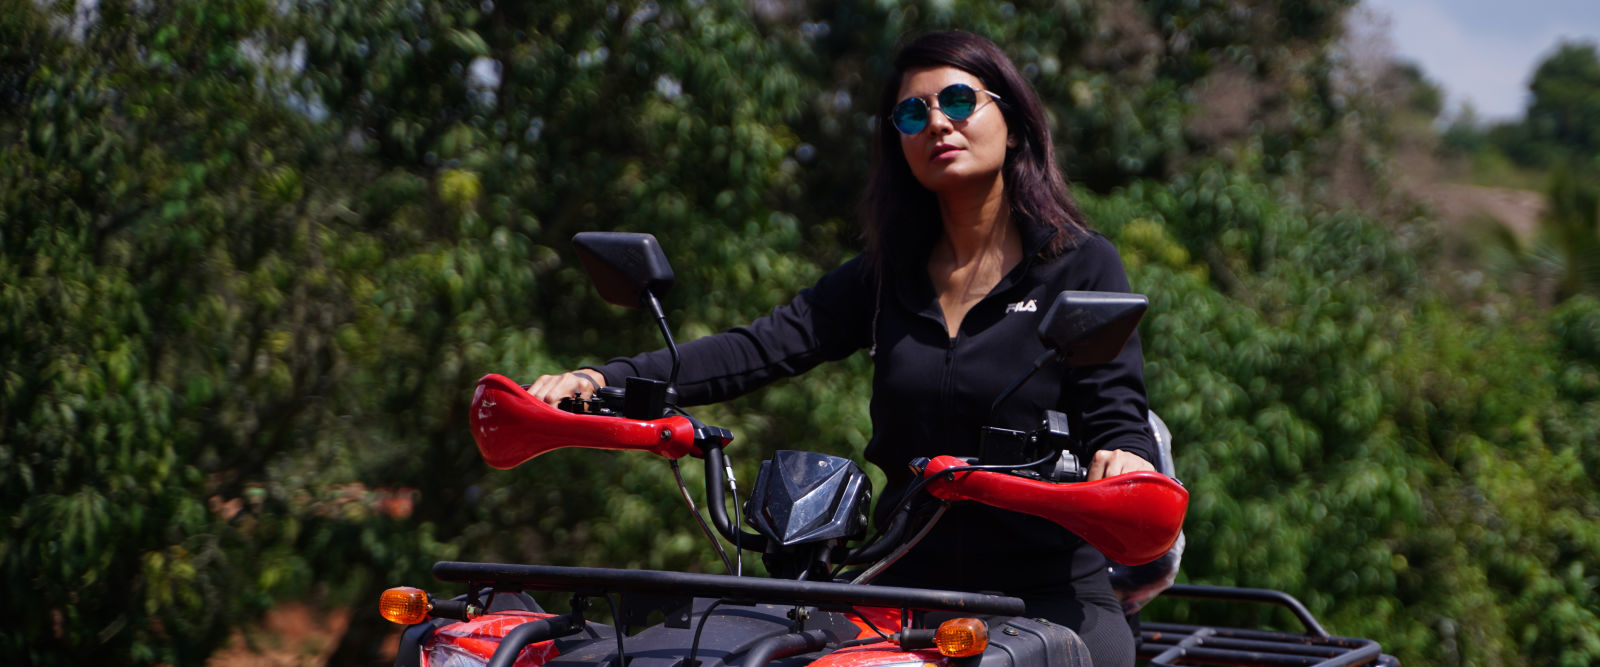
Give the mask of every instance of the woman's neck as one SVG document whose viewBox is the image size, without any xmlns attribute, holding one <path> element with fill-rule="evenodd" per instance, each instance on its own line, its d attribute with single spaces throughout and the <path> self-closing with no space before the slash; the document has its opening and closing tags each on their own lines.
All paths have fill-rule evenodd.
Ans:
<svg viewBox="0 0 1600 667">
<path fill-rule="evenodd" d="M 944 233 L 934 252 L 955 266 L 964 266 L 996 254 L 1007 255 L 1010 245 L 1020 250 L 1020 239 L 1011 221 L 1002 178 L 996 178 L 992 185 L 976 191 L 942 194 L 938 198 Z"/>
<path fill-rule="evenodd" d="M 1002 186 L 996 178 L 996 187 L 981 196 L 957 198 L 941 192 L 940 205 L 944 233 L 928 259 L 928 270 L 945 322 L 948 335 L 955 338 L 968 311 L 995 287 L 1006 273 L 1021 261 L 1022 251 L 1021 235 L 1012 222 Z"/>
</svg>

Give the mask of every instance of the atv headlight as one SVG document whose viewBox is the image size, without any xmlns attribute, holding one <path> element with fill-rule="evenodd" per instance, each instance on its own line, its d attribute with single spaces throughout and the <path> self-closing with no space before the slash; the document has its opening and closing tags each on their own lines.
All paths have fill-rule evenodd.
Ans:
<svg viewBox="0 0 1600 667">
<path fill-rule="evenodd" d="M 425 650 L 426 659 L 425 664 L 429 667 L 486 667 L 488 659 L 470 650 L 457 646 L 445 643 L 436 643 Z"/>
</svg>

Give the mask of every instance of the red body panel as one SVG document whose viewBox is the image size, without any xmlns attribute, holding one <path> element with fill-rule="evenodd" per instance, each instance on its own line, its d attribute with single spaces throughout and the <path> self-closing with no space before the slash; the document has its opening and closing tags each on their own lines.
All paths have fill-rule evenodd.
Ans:
<svg viewBox="0 0 1600 667">
<path fill-rule="evenodd" d="M 469 416 L 472 433 L 484 460 L 493 467 L 506 470 L 553 449 L 572 446 L 599 449 L 648 451 L 672 459 L 702 454 L 694 442 L 694 428 L 688 419 L 678 416 L 646 421 L 568 413 L 533 398 L 520 385 L 501 375 L 491 374 L 480 379 L 474 394 Z"/>
<path fill-rule="evenodd" d="M 850 619 L 860 630 L 856 638 L 863 638 L 876 636 L 881 632 L 885 634 L 892 634 L 898 632 L 903 626 L 903 616 L 901 610 L 888 608 L 874 607 L 855 607 L 852 613 L 846 614 Z"/>
<path fill-rule="evenodd" d="M 491 658 L 501 642 L 510 631 L 525 623 L 555 616 L 545 613 L 508 611 L 484 615 L 472 620 L 446 625 L 436 630 L 423 646 L 423 667 L 427 667 L 443 660 L 451 654 L 469 654 L 484 662 Z M 560 655 L 552 639 L 532 644 L 523 649 L 513 667 L 537 667 Z"/>
<path fill-rule="evenodd" d="M 933 649 L 921 649 L 909 651 L 902 650 L 894 643 L 886 641 L 879 643 L 841 649 L 828 654 L 810 663 L 809 667 L 872 667 L 876 665 L 903 664 L 920 662 L 924 667 L 943 667 L 949 660 Z"/>
<path fill-rule="evenodd" d="M 928 491 L 938 498 L 955 501 L 968 500 L 1048 519 L 1078 535 L 1116 562 L 1128 565 L 1146 564 L 1169 551 L 1181 531 L 1189 493 L 1168 476 L 1153 472 L 1137 472 L 1085 483 L 1059 484 L 993 471 L 953 472 L 954 480 L 938 479 L 928 484 Z M 942 455 L 930 461 L 924 476 L 940 475 L 944 470 L 966 465 L 961 459 Z"/>
</svg>

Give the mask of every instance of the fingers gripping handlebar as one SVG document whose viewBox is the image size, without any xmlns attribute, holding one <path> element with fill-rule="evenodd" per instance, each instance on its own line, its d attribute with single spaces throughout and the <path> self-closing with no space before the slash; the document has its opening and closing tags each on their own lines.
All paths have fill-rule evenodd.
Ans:
<svg viewBox="0 0 1600 667">
<path fill-rule="evenodd" d="M 667 458 L 677 459 L 687 455 L 701 456 L 703 451 L 696 443 L 697 428 L 687 417 L 678 416 L 642 420 L 574 414 L 562 411 L 534 398 L 515 382 L 499 374 L 489 374 L 480 379 L 474 394 L 469 417 L 472 434 L 484 460 L 495 468 L 509 469 L 551 450 L 564 447 L 648 451 Z"/>
<path fill-rule="evenodd" d="M 923 477 L 938 477 L 927 484 L 928 493 L 945 500 L 970 500 L 1047 519 L 1075 533 L 1115 562 L 1132 566 L 1150 562 L 1166 553 L 1178 538 L 1186 511 L 1189 492 L 1171 478 L 1156 472 L 1135 472 L 1090 482 L 1067 484 L 1052 483 L 1000 472 L 965 469 L 966 462 L 951 456 L 940 456 L 929 461 L 923 472 Z"/>
</svg>

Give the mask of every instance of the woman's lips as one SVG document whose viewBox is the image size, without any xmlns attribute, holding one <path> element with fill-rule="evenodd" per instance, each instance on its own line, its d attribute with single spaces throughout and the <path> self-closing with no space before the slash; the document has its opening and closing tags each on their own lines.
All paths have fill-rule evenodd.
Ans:
<svg viewBox="0 0 1600 667">
<path fill-rule="evenodd" d="M 938 146 L 934 146 L 930 160 L 938 160 L 950 156 L 962 149 L 952 145 L 942 145 Z"/>
</svg>

